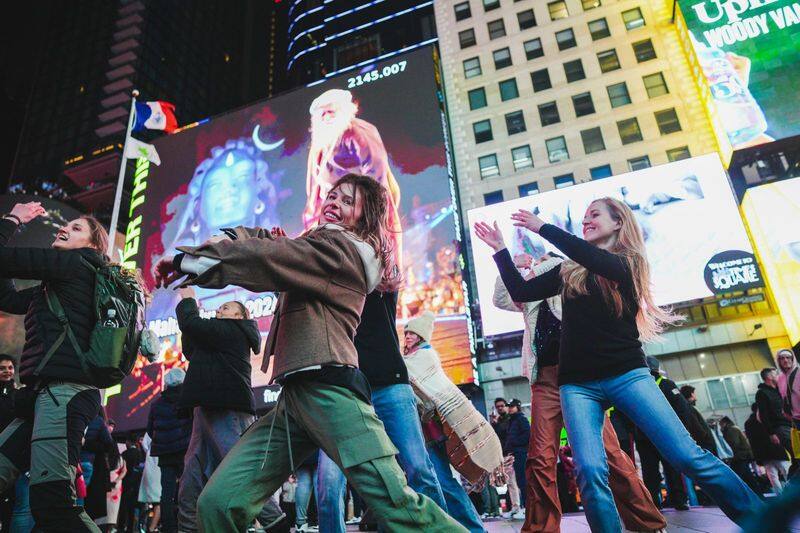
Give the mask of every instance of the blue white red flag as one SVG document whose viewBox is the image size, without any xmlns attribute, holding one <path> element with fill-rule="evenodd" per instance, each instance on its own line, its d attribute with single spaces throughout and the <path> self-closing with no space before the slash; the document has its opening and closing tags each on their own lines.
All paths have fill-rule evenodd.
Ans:
<svg viewBox="0 0 800 533">
<path fill-rule="evenodd" d="M 152 102 L 136 102 L 135 121 L 132 131 L 139 131 L 145 129 L 162 130 L 168 133 L 171 133 L 176 130 L 178 126 L 174 111 L 175 108 L 173 104 L 161 101 L 154 101 Z"/>
</svg>

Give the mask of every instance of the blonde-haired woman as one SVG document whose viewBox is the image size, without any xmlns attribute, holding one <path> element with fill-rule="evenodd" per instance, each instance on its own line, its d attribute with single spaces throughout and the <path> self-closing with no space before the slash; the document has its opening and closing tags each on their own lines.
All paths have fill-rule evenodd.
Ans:
<svg viewBox="0 0 800 533">
<path fill-rule="evenodd" d="M 675 322 L 674 316 L 655 305 L 650 287 L 650 274 L 641 230 L 628 206 L 614 198 L 602 198 L 590 203 L 583 220 L 583 240 L 541 220 L 531 212 L 521 210 L 513 215 L 514 224 L 539 234 L 561 250 L 570 259 L 544 275 L 525 281 L 515 268 L 497 224 L 476 223 L 476 235 L 495 250 L 494 258 L 511 296 L 517 302 L 542 299 L 561 293 L 563 308 L 562 335 L 560 353 L 559 381 L 563 415 L 576 461 L 579 486 L 590 526 L 594 532 L 622 532 L 621 525 L 608 484 L 608 468 L 601 435 L 605 409 L 613 405 L 631 418 L 671 464 L 697 482 L 733 521 L 741 520 L 746 513 L 760 509 L 763 503 L 736 474 L 710 453 L 697 446 L 649 374 L 640 340 L 655 340 L 664 326 Z"/>
</svg>

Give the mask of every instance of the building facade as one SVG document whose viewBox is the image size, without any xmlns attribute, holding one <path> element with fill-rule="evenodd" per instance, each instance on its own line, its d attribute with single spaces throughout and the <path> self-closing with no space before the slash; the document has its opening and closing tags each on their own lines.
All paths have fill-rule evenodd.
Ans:
<svg viewBox="0 0 800 533">
<path fill-rule="evenodd" d="M 463 210 L 512 199 L 719 150 L 672 19 L 671 0 L 449 0 L 434 4 L 456 170 Z M 646 347 L 648 353 L 661 357 L 665 369 L 675 381 L 697 386 L 700 409 L 709 416 L 726 414 L 743 423 L 749 412 L 761 368 L 774 364 L 770 353 L 786 338 L 771 298 L 765 293 L 763 302 L 723 307 L 715 298 L 685 304 L 686 324 L 665 334 L 663 342 Z M 499 396 L 530 401 L 529 384 L 522 376 L 519 354 L 520 334 L 504 338 L 481 338 L 479 334 L 479 372 L 488 402 Z"/>
</svg>

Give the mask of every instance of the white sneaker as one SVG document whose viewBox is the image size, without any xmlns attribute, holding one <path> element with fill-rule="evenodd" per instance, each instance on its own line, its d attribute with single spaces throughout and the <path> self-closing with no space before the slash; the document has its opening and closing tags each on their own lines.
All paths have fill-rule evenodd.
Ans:
<svg viewBox="0 0 800 533">
<path fill-rule="evenodd" d="M 522 520 L 524 521 L 526 517 L 525 510 L 521 509 L 520 509 L 511 515 L 511 519 L 514 520 Z"/>
<path fill-rule="evenodd" d="M 296 529 L 296 532 L 301 533 L 299 532 L 306 533 L 311 533 L 311 532 L 315 533 L 319 531 L 319 528 L 316 526 L 312 526 L 307 523 L 300 526 L 300 527 Z"/>
<path fill-rule="evenodd" d="M 503 519 L 510 520 L 512 515 L 512 511 L 507 511 L 505 512 L 501 512 L 500 515 Z"/>
<path fill-rule="evenodd" d="M 346 521 L 346 525 L 355 525 L 360 523 L 361 519 L 360 515 L 359 517 L 354 517 Z"/>
<path fill-rule="evenodd" d="M 488 518 L 489 516 L 489 514 L 488 513 L 484 513 L 479 517 L 484 520 Z"/>
</svg>

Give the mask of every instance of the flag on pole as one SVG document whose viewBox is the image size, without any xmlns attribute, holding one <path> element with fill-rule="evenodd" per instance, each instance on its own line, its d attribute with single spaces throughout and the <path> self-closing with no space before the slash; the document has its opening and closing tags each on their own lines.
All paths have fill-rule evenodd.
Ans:
<svg viewBox="0 0 800 533">
<path fill-rule="evenodd" d="M 145 129 L 162 130 L 170 134 L 177 129 L 177 121 L 174 113 L 175 107 L 173 104 L 161 101 L 155 101 L 151 102 L 136 102 L 135 107 L 135 122 L 133 127 L 133 131 L 139 131 Z"/>
<path fill-rule="evenodd" d="M 130 159 L 137 159 L 142 157 L 157 165 L 162 163 L 154 145 L 142 142 L 130 136 L 128 136 L 125 146 L 125 150 L 124 157 Z"/>
</svg>

